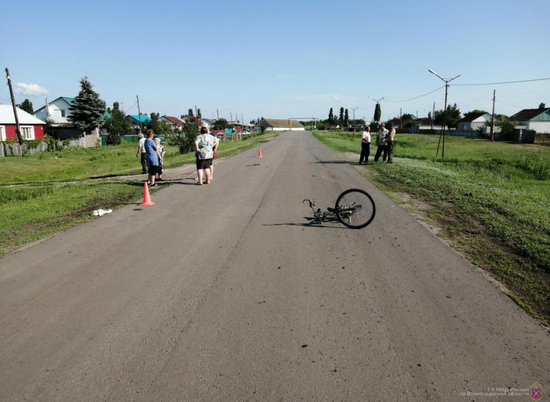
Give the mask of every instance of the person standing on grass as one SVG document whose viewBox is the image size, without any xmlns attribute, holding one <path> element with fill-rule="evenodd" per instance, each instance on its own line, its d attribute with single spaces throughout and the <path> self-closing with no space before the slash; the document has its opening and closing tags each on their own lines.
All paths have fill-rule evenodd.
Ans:
<svg viewBox="0 0 550 402">
<path fill-rule="evenodd" d="M 211 178 L 211 171 L 210 169 L 214 155 L 214 147 L 217 146 L 217 139 L 209 133 L 207 128 L 203 126 L 200 130 L 200 135 L 196 136 L 195 143 L 197 175 L 197 181 L 196 185 L 203 185 L 203 177 L 206 176 L 206 184 L 210 184 Z"/>
<path fill-rule="evenodd" d="M 378 131 L 376 139 L 376 143 L 378 147 L 374 160 L 376 162 L 378 161 L 381 154 L 383 153 L 383 161 L 386 161 L 387 155 L 387 144 L 389 131 L 385 128 L 385 123 L 382 123 L 379 130 Z"/>
<path fill-rule="evenodd" d="M 160 155 L 154 140 L 154 133 L 152 129 L 147 130 L 147 139 L 145 140 L 144 147 L 146 151 L 148 166 L 148 185 L 151 187 L 158 187 L 158 184 L 155 184 L 155 178 L 158 171 Z"/>
<path fill-rule="evenodd" d="M 393 163 L 393 156 L 395 147 L 395 143 L 394 139 L 395 139 L 396 130 L 392 123 L 388 123 L 389 130 L 388 139 L 387 143 L 388 153 L 387 163 Z"/>
<path fill-rule="evenodd" d="M 367 165 L 368 164 L 368 160 L 370 153 L 370 147 L 371 141 L 370 128 L 369 126 L 365 126 L 362 134 L 361 149 L 359 164 L 362 164 L 364 161 Z"/>
<path fill-rule="evenodd" d="M 138 142 L 138 147 L 136 155 L 136 157 L 140 156 L 141 158 L 142 174 L 146 174 L 147 172 L 147 160 L 146 153 L 144 145 L 146 139 L 145 139 L 144 135 L 140 132 L 138 136 L 139 141 Z"/>
</svg>

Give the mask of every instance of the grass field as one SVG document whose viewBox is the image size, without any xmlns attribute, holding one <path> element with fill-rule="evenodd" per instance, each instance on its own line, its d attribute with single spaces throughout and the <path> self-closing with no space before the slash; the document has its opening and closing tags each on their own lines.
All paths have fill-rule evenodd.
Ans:
<svg viewBox="0 0 550 402">
<path fill-rule="evenodd" d="M 439 136 L 408 134 L 397 134 L 396 141 L 395 159 L 393 164 L 373 163 L 369 166 L 367 176 L 373 183 L 412 211 L 419 200 L 430 207 L 424 211 L 428 223 L 443 229 L 440 235 L 469 258 L 472 263 L 486 270 L 507 288 L 506 292 L 521 306 L 548 325 L 550 321 L 550 148 L 529 144 L 515 144 L 446 136 L 445 159 L 435 158 Z M 315 136 L 327 145 L 340 152 L 359 152 L 360 141 L 357 135 L 315 132 Z M 374 145 L 371 154 L 377 149 Z"/>
<path fill-rule="evenodd" d="M 143 198 L 143 182 L 116 180 L 111 180 L 115 177 L 141 173 L 141 164 L 136 155 L 137 143 L 124 143 L 117 146 L 90 148 L 73 147 L 56 152 L 35 154 L 22 157 L 0 157 L 0 207 L 2 211 L 2 218 L 0 222 L 0 257 L 17 247 L 94 218 L 91 213 L 96 209 L 115 209 Z M 218 150 L 220 157 L 227 157 L 259 145 L 277 134 L 271 132 L 262 135 L 252 136 L 242 141 L 221 143 Z M 167 146 L 165 161 L 166 170 L 195 162 L 194 153 L 180 155 L 176 147 Z"/>
</svg>

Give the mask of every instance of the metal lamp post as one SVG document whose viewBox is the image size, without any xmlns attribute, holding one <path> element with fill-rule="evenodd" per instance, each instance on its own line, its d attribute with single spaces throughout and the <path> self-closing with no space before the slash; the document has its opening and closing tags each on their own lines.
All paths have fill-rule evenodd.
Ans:
<svg viewBox="0 0 550 402">
<path fill-rule="evenodd" d="M 383 100 L 384 100 L 384 97 L 383 97 L 379 99 L 378 100 L 369 95 L 370 98 L 375 101 L 377 105 Z M 376 110 L 375 108 L 375 112 L 376 114 Z M 377 122 L 378 124 L 378 121 Z"/>
<path fill-rule="evenodd" d="M 356 110 L 360 107 L 354 107 L 356 108 L 349 107 L 352 111 L 353 109 L 353 119 L 355 122 L 355 110 Z"/>
<path fill-rule="evenodd" d="M 430 69 L 427 70 L 445 82 L 445 91 L 444 114 L 444 118 L 442 131 L 440 135 L 440 139 L 438 143 L 438 146 L 436 154 L 436 158 L 437 158 L 439 151 L 439 146 L 441 141 L 441 137 L 443 137 L 442 152 L 442 158 L 444 158 L 445 140 L 445 133 L 447 122 L 447 99 L 449 83 L 450 82 L 459 77 L 461 76 L 459 75 L 450 79 L 445 79 L 440 76 L 434 71 Z"/>
</svg>

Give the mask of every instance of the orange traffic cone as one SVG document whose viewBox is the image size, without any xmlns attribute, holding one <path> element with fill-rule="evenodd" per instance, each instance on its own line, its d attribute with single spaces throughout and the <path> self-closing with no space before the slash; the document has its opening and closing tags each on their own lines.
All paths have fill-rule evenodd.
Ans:
<svg viewBox="0 0 550 402">
<path fill-rule="evenodd" d="M 144 185 L 144 201 L 139 205 L 142 206 L 150 206 L 155 205 L 155 203 L 151 201 L 147 182 L 145 182 Z"/>
<path fill-rule="evenodd" d="M 259 149 L 258 158 L 263 158 L 261 148 Z"/>
</svg>

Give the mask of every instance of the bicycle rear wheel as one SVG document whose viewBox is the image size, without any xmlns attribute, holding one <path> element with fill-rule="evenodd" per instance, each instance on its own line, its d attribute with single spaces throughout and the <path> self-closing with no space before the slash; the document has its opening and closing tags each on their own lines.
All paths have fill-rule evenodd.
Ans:
<svg viewBox="0 0 550 402">
<path fill-rule="evenodd" d="M 341 193 L 337 199 L 335 207 L 338 220 L 347 227 L 355 229 L 360 229 L 365 227 L 372 222 L 375 216 L 376 210 L 374 201 L 368 193 L 360 189 L 348 189 Z"/>
</svg>

